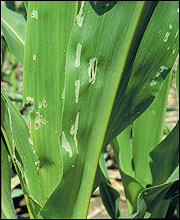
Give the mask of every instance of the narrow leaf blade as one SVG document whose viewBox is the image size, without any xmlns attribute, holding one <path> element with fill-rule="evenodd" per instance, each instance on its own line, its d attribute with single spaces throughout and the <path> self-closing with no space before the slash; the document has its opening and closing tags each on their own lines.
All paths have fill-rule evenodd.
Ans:
<svg viewBox="0 0 180 220">
<path fill-rule="evenodd" d="M 24 61 L 24 54 L 25 36 L 26 26 L 26 22 L 22 15 L 10 10 L 4 6 L 1 6 L 1 26 L 3 33 L 4 36 L 9 47 L 9 48 L 17 60 L 23 65 Z"/>
</svg>

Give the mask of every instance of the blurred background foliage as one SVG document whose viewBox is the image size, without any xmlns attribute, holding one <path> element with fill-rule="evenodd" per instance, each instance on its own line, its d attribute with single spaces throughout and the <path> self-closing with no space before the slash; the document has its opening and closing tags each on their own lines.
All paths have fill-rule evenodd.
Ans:
<svg viewBox="0 0 180 220">
<path fill-rule="evenodd" d="M 31 106 L 27 106 L 23 107 L 22 88 L 23 90 L 23 68 L 21 64 L 16 60 L 14 56 L 9 49 L 6 42 L 1 30 L 1 86 L 4 90 L 10 99 L 21 113 L 25 119 L 29 127 L 29 120 L 30 122 L 29 114 L 30 109 L 31 111 Z M 27 13 L 23 1 L 1 1 L 1 4 L 5 4 L 7 8 L 8 8 L 20 14 L 26 19 Z"/>
</svg>

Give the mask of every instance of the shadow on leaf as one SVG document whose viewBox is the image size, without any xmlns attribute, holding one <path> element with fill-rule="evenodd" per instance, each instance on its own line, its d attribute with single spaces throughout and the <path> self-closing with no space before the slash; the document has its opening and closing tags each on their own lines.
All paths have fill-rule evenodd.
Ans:
<svg viewBox="0 0 180 220">
<path fill-rule="evenodd" d="M 112 9 L 118 2 L 119 1 L 90 1 L 90 3 L 95 12 L 99 15 L 102 15 Z"/>
</svg>

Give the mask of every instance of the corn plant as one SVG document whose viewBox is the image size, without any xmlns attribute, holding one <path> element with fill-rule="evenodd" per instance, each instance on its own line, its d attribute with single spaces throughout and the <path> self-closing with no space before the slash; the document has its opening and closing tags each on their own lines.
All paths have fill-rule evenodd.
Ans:
<svg viewBox="0 0 180 220">
<path fill-rule="evenodd" d="M 162 140 L 165 113 L 173 66 L 178 54 L 179 44 L 179 3 L 175 1 L 128 1 L 33 1 L 24 1 L 27 12 L 27 21 L 20 15 L 1 5 L 1 18 L 2 32 L 10 49 L 16 58 L 23 66 L 23 105 L 31 104 L 33 108 L 30 114 L 30 131 L 22 116 L 8 98 L 5 92 L 1 91 L 1 125 L 2 201 L 2 218 L 16 218 L 13 208 L 10 192 L 10 176 L 11 162 L 13 163 L 20 180 L 30 217 L 40 219 L 55 219 L 78 218 L 82 219 L 87 217 L 90 198 L 95 188 L 99 186 L 102 199 L 107 210 L 112 218 L 122 218 L 119 202 L 119 194 L 111 185 L 104 162 L 103 153 L 107 145 L 111 143 L 124 186 L 130 218 L 157 217 L 166 217 L 168 211 L 177 200 L 178 196 L 178 135 L 179 127 L 178 123 L 166 138 Z M 132 144 L 130 138 L 131 129 L 133 131 Z M 178 92 L 179 86 L 178 79 L 176 86 Z M 177 79 L 179 73 L 177 69 Z"/>
</svg>

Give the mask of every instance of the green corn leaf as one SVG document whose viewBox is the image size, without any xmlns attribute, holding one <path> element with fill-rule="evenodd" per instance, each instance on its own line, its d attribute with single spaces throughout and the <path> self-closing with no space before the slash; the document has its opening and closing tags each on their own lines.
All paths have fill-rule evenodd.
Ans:
<svg viewBox="0 0 180 220">
<path fill-rule="evenodd" d="M 132 164 L 132 149 L 128 149 L 129 146 L 131 148 L 129 136 L 130 127 L 129 127 L 123 131 L 118 137 L 111 142 L 115 155 L 115 159 L 117 163 L 121 176 L 127 201 L 128 213 L 131 214 L 135 212 L 138 205 L 137 202 L 137 198 L 139 194 L 143 189 L 142 185 L 134 178 L 134 174 Z M 128 150 L 128 153 L 125 154 L 126 156 L 127 157 L 123 158 L 123 152 L 124 154 L 126 147 Z M 129 160 L 128 158 L 129 155 Z"/>
<path fill-rule="evenodd" d="M 130 138 L 131 134 L 132 126 L 128 126 L 121 134 L 117 136 L 117 140 L 113 140 L 113 142 L 118 142 L 118 148 L 113 148 L 115 155 L 115 157 L 119 167 L 121 167 L 121 171 L 122 170 L 127 174 L 133 177 L 135 177 L 135 175 L 133 165 L 133 153 L 132 144 Z"/>
<path fill-rule="evenodd" d="M 166 217 L 167 218 L 173 218 L 171 217 L 179 218 L 178 209 L 179 211 L 179 195 L 177 195 L 170 203 Z"/>
<path fill-rule="evenodd" d="M 32 210 L 32 216 L 36 217 L 38 211 L 42 205 L 42 196 L 40 192 L 39 177 L 38 172 L 39 168 L 38 165 L 39 163 L 36 155 L 32 147 L 33 143 L 29 136 L 29 132 L 26 124 L 24 120 L 18 111 L 15 107 L 10 101 L 1 89 L 1 117 L 2 121 L 1 128 L 13 162 L 15 166 L 18 175 L 20 179 L 27 203 L 29 210 Z"/>
<path fill-rule="evenodd" d="M 104 156 L 103 158 L 103 153 L 101 152 L 99 160 L 99 162 L 96 172 L 96 174 L 93 187 L 92 192 L 96 191 L 95 190 L 99 185 L 102 180 L 108 181 L 109 184 L 109 181 L 110 183 L 109 178 L 106 166 L 105 165 Z"/>
<path fill-rule="evenodd" d="M 9 47 L 9 48 L 17 60 L 23 65 L 24 57 L 24 52 L 25 38 L 26 22 L 22 15 L 10 10 L 4 6 L 1 5 L 1 28 L 3 32 L 3 34 Z"/>
<path fill-rule="evenodd" d="M 169 190 L 172 189 L 174 189 L 177 193 L 178 188 L 177 187 L 177 182 L 179 181 L 173 181 L 175 182 L 171 182 L 146 189 L 142 191 L 141 192 L 138 197 L 137 204 L 137 212 L 129 216 L 128 215 L 128 219 L 137 218 L 142 218 L 146 215 L 146 211 L 148 211 L 148 217 L 150 217 L 152 213 L 152 217 L 153 216 L 153 212 L 156 211 L 157 206 L 162 203 L 162 201 L 168 200 L 167 199 L 169 194 Z M 162 218 L 162 215 L 159 217 Z M 164 210 L 163 213 L 164 215 Z M 167 203 L 166 204 L 167 206 Z"/>
<path fill-rule="evenodd" d="M 164 123 L 166 111 L 167 100 L 171 83 L 172 75 L 172 70 L 171 72 L 167 78 L 162 88 L 158 94 L 156 98 L 150 106 L 133 124 L 133 135 L 132 139 L 133 151 L 133 158 L 135 173 L 135 177 L 145 188 L 149 183 L 151 186 L 152 182 L 152 177 L 150 168 L 149 163 L 149 153 L 155 146 L 161 142 L 163 134 Z M 152 130 L 152 126 L 153 124 L 153 128 Z"/>
<path fill-rule="evenodd" d="M 104 156 L 102 152 L 101 152 L 99 160 L 99 165 L 96 172 L 95 183 L 94 181 L 93 191 L 98 185 L 99 187 L 101 198 L 105 207 L 109 214 L 113 219 L 117 219 L 120 215 L 121 216 L 120 208 L 119 206 L 120 196 L 118 191 L 112 187 L 107 170 L 105 163 Z"/>
<path fill-rule="evenodd" d="M 150 164 L 153 180 L 153 185 L 161 184 L 165 182 L 170 177 L 177 166 L 178 165 L 179 157 L 179 120 L 177 124 L 175 127 L 165 139 L 155 148 L 150 152 L 151 161 Z"/>
<path fill-rule="evenodd" d="M 150 154 L 152 158 L 151 168 L 153 179 L 153 186 L 145 189 L 140 192 L 137 199 L 137 211 L 128 218 L 142 218 L 145 214 L 146 210 L 153 215 L 151 216 L 157 216 L 157 208 L 163 200 L 165 206 L 163 211 L 161 214 L 161 218 L 165 215 L 167 211 L 167 207 L 170 201 L 178 194 L 179 174 L 178 158 L 179 142 L 178 138 L 179 130 L 179 123 L 177 123 L 176 127 L 172 130 L 170 134 L 155 148 L 153 150 Z"/>
<path fill-rule="evenodd" d="M 156 96 L 162 86 L 167 75 L 172 68 L 178 54 L 179 42 L 178 35 L 179 37 L 179 11 L 178 13 L 179 6 L 178 2 L 173 1 L 159 2 L 154 11 L 150 19 L 138 48 L 132 50 L 123 72 L 122 79 L 119 85 L 118 91 L 111 115 L 107 131 L 106 138 L 104 145 L 108 144 L 111 140 L 133 121 L 149 106 Z M 143 17 L 141 21 L 141 29 L 143 25 L 144 20 L 148 19 L 147 15 L 151 8 L 152 7 L 146 7 L 144 12 L 147 17 Z M 141 33 L 143 32 L 140 28 Z"/>
<path fill-rule="evenodd" d="M 43 216 L 50 219 L 50 214 L 57 218 L 71 218 L 86 217 L 94 179 L 102 144 L 104 139 L 107 124 L 121 73 L 123 69 L 128 51 L 133 37 L 136 25 L 138 21 L 144 5 L 144 2 L 135 2 L 132 4 L 127 4 L 124 2 L 119 2 L 109 11 L 102 16 L 98 16 L 91 7 L 90 2 L 83 2 L 72 31 L 67 56 L 65 94 L 62 126 L 61 144 L 64 161 L 63 170 L 64 168 L 64 175 L 62 181 L 50 198 L 42 211 Z M 60 201 L 58 208 L 53 208 L 59 196 L 63 197 L 65 201 Z M 74 185 L 70 184 L 72 177 L 74 180 Z M 123 20 L 122 17 L 124 16 L 129 19 Z M 116 21 L 115 26 L 111 21 Z M 110 55 L 112 60 L 108 60 Z M 124 36 L 123 39 L 118 36 Z M 103 110 L 106 105 L 106 111 Z"/>
<path fill-rule="evenodd" d="M 169 178 L 166 182 L 166 183 L 151 187 L 147 189 L 142 190 L 139 194 L 138 198 L 137 199 L 137 211 L 128 217 L 128 219 L 137 218 L 142 218 L 146 216 L 153 218 L 153 216 L 156 217 L 162 218 L 166 215 L 167 211 L 167 207 L 170 202 L 170 200 L 175 198 L 177 196 L 179 187 L 179 165 L 174 171 L 171 178 Z M 158 207 L 161 208 L 163 202 L 164 208 L 162 213 L 160 213 L 160 209 L 158 212 L 157 209 Z"/>
<path fill-rule="evenodd" d="M 130 135 L 128 131 L 124 130 L 117 138 L 119 144 L 113 144 L 116 159 L 119 156 L 117 160 L 121 172 L 121 170 L 133 177 L 145 188 L 148 184 L 152 185 L 152 176 L 149 164 L 149 152 L 161 141 L 163 132 L 165 114 L 166 112 L 166 107 L 168 94 L 171 80 L 172 76 L 172 72 L 167 78 L 161 90 L 154 101 L 148 109 L 134 122 L 133 128 L 133 132 L 132 147 L 130 141 Z M 124 179 L 123 182 L 125 188 L 125 192 L 129 193 L 126 195 L 128 202 L 130 199 L 132 206 L 128 203 L 129 213 L 132 213 L 132 207 L 136 207 L 136 203 L 139 190 L 137 187 L 136 198 L 129 199 L 129 195 L 132 196 L 133 193 L 127 188 L 127 184 Z M 132 172 L 132 162 L 133 162 L 135 173 Z M 153 124 L 154 128 L 152 131 L 152 125 Z M 143 135 L 141 134 L 143 130 Z M 134 191 L 136 190 L 132 189 Z"/>
<path fill-rule="evenodd" d="M 104 204 L 105 207 L 109 214 L 112 218 L 112 219 L 116 219 L 120 217 L 121 216 L 119 204 L 120 200 L 120 196 L 117 190 L 114 189 L 110 183 L 103 181 L 101 183 L 100 181 L 99 187 L 100 191 L 100 195 Z"/>
<path fill-rule="evenodd" d="M 157 2 L 119 2 L 110 10 L 103 14 L 103 16 L 97 14 L 91 6 L 89 2 L 82 2 L 81 8 L 77 17 L 77 21 L 73 27 L 67 52 L 65 90 L 64 108 L 63 115 L 61 141 L 61 146 L 63 158 L 63 178 L 60 184 L 54 192 L 40 213 L 46 218 L 50 218 L 51 215 L 57 218 L 71 218 L 86 217 L 94 179 L 102 144 L 106 145 L 121 131 L 140 115 L 151 103 L 161 87 L 175 60 L 178 52 L 177 50 L 172 53 L 172 48 L 168 52 L 167 47 L 178 47 L 178 39 L 176 39 L 178 15 L 177 11 L 178 5 L 176 2 L 167 2 L 163 5 L 160 1 L 156 7 Z M 140 191 L 143 187 L 136 181 L 128 176 L 129 183 L 133 181 Z M 158 71 L 162 71 L 159 77 L 156 84 L 154 82 Z M 59 202 L 59 206 L 55 206 L 57 200 L 61 196 L 65 199 Z M 167 30 L 171 35 L 168 40 L 163 38 L 166 36 Z M 136 58 L 132 71 L 128 68 L 132 67 L 135 54 Z M 173 25 L 173 29 L 167 28 L 167 23 Z M 158 35 L 160 26 L 162 33 Z M 70 185 L 72 177 L 75 181 Z M 163 18 L 168 14 L 168 20 Z M 167 56 L 160 56 L 166 52 Z M 109 121 L 108 130 L 106 129 Z M 106 132 L 106 140 L 104 140 Z M 155 64 L 151 66 L 154 61 Z"/>
<path fill-rule="evenodd" d="M 124 178 L 122 178 L 122 180 L 125 190 L 126 191 L 128 195 L 126 195 L 127 199 L 127 204 L 129 213 L 132 213 L 133 211 L 133 205 L 131 204 L 136 204 L 136 200 L 131 197 L 129 197 L 127 196 L 131 194 L 133 195 L 135 194 L 131 192 L 131 189 L 134 193 L 136 188 L 138 193 L 140 188 L 141 189 L 142 187 L 139 188 L 138 184 L 135 183 L 135 186 L 137 186 L 133 189 L 128 186 L 131 184 L 129 183 L 133 184 L 135 175 L 133 168 L 133 154 L 132 145 L 130 141 L 130 137 L 132 128 L 132 126 L 128 126 L 121 134 L 117 136 L 117 138 L 112 141 L 112 145 L 115 157 L 119 170 L 122 173 L 120 174 L 126 177 Z M 135 205 L 134 205 L 135 207 L 137 206 Z M 127 184 L 126 182 L 127 179 Z M 138 195 L 137 193 L 136 196 Z"/>
<path fill-rule="evenodd" d="M 178 181 L 174 181 L 176 182 L 167 183 L 159 186 L 153 187 L 143 191 L 142 194 L 144 199 L 146 203 L 148 213 L 149 212 L 153 212 L 154 209 L 158 203 L 164 199 L 168 200 L 173 198 L 172 195 L 169 195 L 169 192 L 174 190 L 177 194 L 178 192 Z"/>
<path fill-rule="evenodd" d="M 2 67 L 4 62 L 6 49 L 7 47 L 7 45 L 4 38 L 3 37 L 1 32 L 1 69 Z"/>
<path fill-rule="evenodd" d="M 63 105 L 64 76 L 66 54 L 68 42 L 77 9 L 77 2 L 53 1 L 33 1 L 28 3 L 27 27 L 25 51 L 24 79 L 24 88 L 23 95 L 24 103 L 33 103 L 33 110 L 30 115 L 31 117 L 31 125 L 30 134 L 31 138 L 34 143 L 34 148 L 37 154 L 40 164 L 39 175 L 40 183 L 40 187 L 43 194 L 43 200 L 46 201 L 59 183 L 62 177 L 62 157 L 60 147 L 60 142 L 59 137 L 61 133 L 61 117 Z"/>
<path fill-rule="evenodd" d="M 82 23 L 84 27 L 84 24 L 87 24 L 87 26 L 88 28 L 92 27 L 93 22 L 91 22 L 90 21 L 86 23 L 85 21 L 86 19 L 85 18 L 90 13 L 91 14 L 92 12 L 91 11 L 92 9 L 89 7 L 90 10 L 88 10 L 88 8 L 84 7 L 84 11 L 82 10 L 83 14 L 82 13 L 79 13 L 79 16 L 78 16 L 78 24 L 80 27 L 79 27 L 79 30 L 78 29 L 77 26 L 74 26 L 73 30 L 74 30 L 74 32 L 72 32 L 72 38 L 74 38 L 74 42 L 70 45 L 69 60 L 68 62 L 71 63 L 70 56 L 73 53 L 71 51 L 74 50 L 75 47 L 75 51 L 78 48 L 75 46 L 75 44 L 78 45 L 79 39 L 82 39 L 77 37 L 79 37 L 79 33 L 81 33 L 80 36 L 87 31 L 83 29 L 82 34 L 81 32 L 80 29 L 82 29 L 81 26 Z M 132 115 L 128 118 L 129 119 L 129 122 L 121 123 L 122 124 L 122 128 L 117 128 L 114 129 L 114 126 L 112 125 L 114 122 L 112 123 L 113 120 L 115 121 L 113 114 L 111 114 L 111 119 L 113 118 L 113 120 L 110 121 L 107 134 L 108 134 L 106 140 L 104 141 L 105 144 L 107 142 L 108 143 L 113 137 L 116 136 L 118 132 L 119 134 L 120 130 L 123 130 L 124 127 L 126 127 L 130 122 L 140 115 L 139 114 L 144 111 L 147 106 L 150 104 L 151 101 L 153 100 L 150 100 L 150 102 L 145 103 L 145 105 L 142 107 L 142 111 L 137 114 L 134 115 L 134 112 L 137 112 L 133 110 L 132 110 Z M 71 152 L 69 147 L 68 148 L 65 147 L 70 146 L 67 144 L 67 136 L 65 136 L 66 133 L 65 134 L 66 126 L 63 128 L 63 132 L 62 132 L 62 141 L 64 143 L 65 146 L 62 147 L 66 148 L 67 151 L 69 151 L 67 153 L 65 151 L 63 151 L 63 158 L 65 158 L 64 172 L 65 174 L 64 175 L 66 178 L 65 178 L 65 181 L 67 181 L 67 184 L 71 179 L 70 177 L 71 175 L 73 176 L 76 177 L 76 172 L 74 172 L 74 168 L 72 172 L 69 172 L 68 176 L 66 176 L 67 171 L 69 169 L 69 167 L 75 168 L 75 165 L 73 161 L 75 160 L 75 158 L 72 158 L 74 160 L 70 161 L 70 165 L 67 165 L 69 161 L 68 160 L 68 155 L 71 155 Z M 96 78 L 93 75 L 96 72 L 96 63 L 98 68 L 99 68 L 99 60 L 95 59 L 96 57 L 93 57 L 93 55 L 89 52 L 88 56 L 86 56 L 87 59 L 89 59 L 89 66 L 92 68 L 89 68 L 90 69 L 90 74 L 91 76 L 89 76 L 91 79 L 89 79 L 93 85 L 95 83 L 94 80 L 98 79 L 96 75 Z M 79 82 L 78 80 L 80 79 L 76 78 L 75 83 L 73 86 L 70 86 L 70 90 L 69 90 L 69 86 L 67 86 L 69 84 L 71 85 L 71 83 L 66 83 L 66 92 L 65 93 L 66 95 L 71 91 L 75 90 L 76 91 L 70 94 L 75 94 L 75 102 L 81 101 L 78 98 L 80 99 L 81 97 L 83 92 L 80 91 L 80 93 L 78 92 L 78 85 L 81 85 L 82 81 Z M 77 151 L 77 148 L 76 147 L 77 145 L 76 145 L 78 143 L 76 138 L 77 138 L 77 128 L 80 130 L 80 128 L 77 127 L 78 126 L 78 123 L 76 123 L 81 116 L 76 112 L 76 107 L 75 108 L 73 107 L 75 110 L 73 113 L 74 114 L 74 118 L 73 119 L 75 123 L 74 123 L 74 126 L 72 125 L 72 120 L 71 120 L 71 123 L 68 123 L 71 124 L 72 132 L 71 133 L 74 133 L 72 136 L 73 136 L 74 142 L 75 142 L 75 148 L 74 149 L 76 149 L 75 151 Z M 58 192 L 56 196 L 52 196 L 52 200 L 49 201 L 49 203 L 47 204 L 47 207 L 44 208 L 42 212 L 45 215 L 47 214 L 47 211 L 48 204 L 50 204 L 50 206 L 52 201 L 54 200 L 53 198 L 57 198 L 58 194 L 64 190 L 64 186 L 65 186 L 65 189 L 67 189 L 67 191 L 65 190 L 64 193 L 66 193 L 67 194 L 68 191 L 68 184 L 67 185 L 64 185 L 64 181 L 63 180 L 57 189 L 57 191 L 54 193 L 54 195 Z M 136 3 L 137 4 L 137 8 L 139 7 L 139 10 L 141 8 L 142 9 L 143 8 L 141 16 L 143 17 L 144 14 L 143 13 L 147 12 L 147 9 L 149 9 L 149 7 L 151 12 L 146 17 L 148 21 L 148 16 L 150 17 L 152 12 L 154 8 L 155 7 L 150 5 L 148 6 L 148 3 L 147 4 L 142 3 Z M 76 196 L 79 189 L 78 187 L 79 182 L 73 186 L 76 190 L 73 192 L 75 196 L 72 198 L 72 202 L 69 203 L 70 214 L 72 210 L 72 205 L 74 200 L 75 201 L 76 200 Z M 81 47 L 79 43 L 79 49 L 76 51 L 77 53 L 75 54 L 76 57 L 75 58 L 76 59 L 75 64 L 76 66 L 80 65 L 80 62 L 81 60 L 78 60 L 78 53 L 80 53 L 81 54 L 81 50 L 82 50 L 82 55 L 83 55 L 83 49 Z M 35 105 L 35 107 L 38 110 L 39 110 L 38 107 L 40 107 L 42 105 L 42 103 L 46 103 L 45 105 L 48 103 L 43 101 L 41 98 L 36 100 L 35 101 L 36 104 L 34 104 Z M 128 87 L 127 85 L 127 97 L 125 96 L 126 98 L 128 97 L 129 99 L 125 105 L 128 105 L 128 101 L 130 100 L 131 95 L 133 92 L 131 91 L 135 88 L 132 89 L 131 86 Z M 86 157 L 84 152 L 84 159 L 81 160 L 79 160 L 77 166 L 76 166 L 76 171 L 79 169 L 82 170 L 82 162 L 85 161 Z M 124 68 L 126 71 L 120 71 L 122 73 L 122 76 L 125 76 L 125 73 L 128 69 L 127 68 L 130 59 L 131 60 L 131 57 L 133 57 L 133 55 L 129 56 L 130 58 L 127 59 L 128 60 L 128 62 L 126 62 L 125 68 Z M 86 125 L 84 124 L 81 129 L 81 134 L 83 134 L 82 129 L 83 129 L 83 127 L 87 127 L 88 129 L 86 131 L 88 133 L 88 131 L 91 131 L 91 123 L 89 123 Z M 174 54 L 175 57 L 177 55 L 177 50 L 175 51 L 176 48 L 175 47 L 177 47 L 177 44 L 172 45 L 172 51 L 171 51 Z M 70 113 L 70 110 L 68 114 L 69 105 L 65 103 L 65 115 L 67 114 L 67 115 L 72 113 Z M 38 58 L 37 54 L 34 54 L 34 51 L 31 51 L 32 52 L 31 60 L 36 60 L 36 58 Z M 88 89 L 86 90 L 84 85 L 85 94 L 88 94 L 89 97 L 93 96 L 91 95 L 93 90 L 88 91 Z M 99 20 L 99 24 L 97 24 L 97 31 L 99 27 L 103 27 L 103 23 L 101 20 L 103 20 L 104 18 L 103 19 L 98 19 Z M 35 125 L 36 119 L 39 117 L 36 118 L 36 115 L 31 114 L 31 115 L 33 119 L 32 120 L 31 123 Z M 86 202 L 83 204 L 86 208 L 82 212 L 87 213 L 87 204 L 88 204 L 88 199 L 86 200 Z M 29 97 L 32 97 L 32 94 L 35 94 L 32 91 L 26 93 L 25 98 L 29 96 Z M 121 85 L 122 84 L 117 81 L 118 82 L 113 84 L 113 82 L 112 82 L 112 86 L 114 86 L 115 85 L 115 88 L 117 88 L 118 87 L 118 84 Z M 47 163 L 50 163 L 46 159 L 44 160 L 44 158 L 40 160 L 43 162 L 41 164 L 47 164 Z M 29 78 L 34 80 L 34 81 L 31 81 L 33 83 L 38 81 L 39 82 L 39 80 L 35 79 L 33 79 L 31 74 L 29 74 Z M 107 15 L 109 14 L 110 15 L 112 16 L 111 10 L 104 14 L 107 17 L 107 21 L 109 19 Z M 135 46 L 130 47 L 130 52 L 134 51 L 136 47 Z M 28 72 L 28 71 L 31 72 L 31 69 L 29 69 L 29 67 L 31 68 L 31 66 L 29 61 L 29 67 L 28 66 L 26 71 Z M 45 123 L 44 118 L 42 118 L 40 117 L 40 120 L 38 119 L 43 125 L 43 121 Z M 148 82 L 149 83 L 154 82 L 153 80 L 151 81 L 152 78 L 150 78 L 150 80 L 148 78 L 146 83 Z M 118 101 L 115 101 L 115 103 L 113 109 L 116 109 Z M 80 214 L 75 211 L 73 216 L 78 216 Z M 155 92 L 162 86 L 156 87 L 156 89 L 153 90 L 153 92 Z M 89 146 L 94 144 L 94 143 L 93 141 L 88 141 L 89 142 Z M 170 42 L 170 38 L 168 34 L 169 39 L 168 42 L 170 42 L 169 44 L 173 44 L 172 42 L 174 41 L 171 39 L 171 42 Z M 166 75 L 168 73 L 168 71 L 166 71 L 166 68 L 165 71 L 164 70 L 165 74 L 163 76 L 165 78 Z M 36 13 L 35 14 L 33 13 L 35 23 L 36 22 Z M 146 22 L 143 21 L 144 26 L 142 25 L 145 28 L 146 27 L 147 21 Z M 42 51 L 46 51 L 46 49 L 45 48 L 47 48 L 47 45 L 44 45 L 44 48 L 45 50 L 42 49 Z M 135 38 L 134 43 L 134 45 L 139 41 Z M 89 166 L 88 165 L 86 165 L 85 170 L 88 170 L 89 169 Z M 41 41 L 41 38 L 39 37 L 39 39 L 36 41 L 36 39 L 34 40 L 34 42 L 38 42 L 38 40 Z M 91 178 L 93 180 L 92 176 L 94 176 L 94 173 L 96 173 L 93 171 L 91 176 Z M 88 67 L 87 68 L 82 68 L 82 70 L 79 71 L 82 72 L 84 71 L 84 69 L 88 69 Z M 68 76 L 66 79 L 67 81 L 70 80 L 70 76 Z M 95 123 L 96 125 L 102 121 L 99 120 Z M 49 192 L 52 192 L 52 190 L 49 190 L 49 192 L 47 192 L 47 195 L 51 194 Z M 97 36 L 97 34 L 94 32 L 94 33 L 92 33 L 93 36 Z M 112 131 L 113 130 L 112 135 L 110 135 L 111 134 L 111 126 L 113 127 Z M 33 131 L 31 131 L 32 137 L 36 136 L 33 134 Z M 79 201 L 77 200 L 77 204 L 76 205 L 78 207 L 79 205 Z M 37 87 L 39 87 L 40 88 L 40 84 L 37 83 Z M 102 32 L 102 35 L 107 36 L 107 34 L 105 34 Z M 102 87 L 100 86 L 100 80 L 97 86 Z M 116 89 L 113 90 L 114 92 L 113 94 L 117 93 L 115 91 L 116 91 Z M 97 129 L 94 129 L 95 134 L 97 132 Z M 90 195 L 90 190 L 87 192 L 88 195 Z M 73 19 L 69 19 L 70 21 L 69 22 L 72 23 L 72 21 Z M 171 66 L 171 64 L 172 62 L 169 62 L 169 66 L 168 67 Z M 63 93 L 62 89 L 61 89 L 60 95 Z M 163 80 L 162 81 L 158 81 L 159 82 L 162 84 L 163 83 Z M 83 143 L 83 141 L 80 144 L 82 146 L 84 145 Z M 117 6 L 114 6 L 114 8 L 111 9 L 114 10 Z M 128 5 L 127 10 L 131 8 Z M 69 95 L 69 100 L 71 99 L 71 95 Z M 67 103 L 68 103 L 68 99 L 66 97 L 65 100 L 67 100 Z M 66 118 L 64 120 L 65 122 L 68 121 Z M 141 25 L 139 21 L 139 29 Z M 37 47 L 36 44 L 34 46 L 35 49 Z M 94 155 L 99 155 L 97 153 L 94 153 Z M 93 170 L 95 170 L 96 166 L 94 166 Z M 90 184 L 92 186 L 92 181 L 90 181 Z M 94 16 L 94 21 L 97 18 Z M 167 47 L 167 50 L 170 50 L 170 48 Z M 134 79 L 130 78 L 131 80 L 133 82 Z M 119 89 L 118 89 L 118 94 L 120 94 Z M 93 103 L 92 101 L 94 101 L 95 104 L 95 101 L 91 99 L 90 99 L 91 101 Z M 80 176 L 77 174 L 77 179 Z M 166 3 L 166 10 L 168 8 Z M 31 12 L 29 14 L 33 12 L 31 7 Z M 141 24 L 142 24 L 142 19 L 139 19 L 139 20 L 141 20 Z M 174 23 L 172 22 L 172 25 L 174 27 Z M 137 36 L 138 34 L 136 33 L 134 36 Z M 67 39 L 65 40 L 67 42 L 68 41 L 68 36 Z M 93 39 L 93 37 L 90 37 L 89 39 Z M 90 58 L 92 57 L 93 59 L 90 61 Z M 118 76 L 115 77 L 113 77 L 117 79 L 118 78 Z M 29 83 L 30 81 L 27 80 L 26 82 Z M 103 138 L 101 139 L 101 143 L 103 141 Z M 83 41 L 81 41 L 86 43 L 86 40 Z M 165 35 L 167 39 L 166 31 Z M 176 35 L 174 34 L 176 38 L 177 32 L 176 32 Z M 113 69 L 109 66 L 109 69 Z M 155 97 L 157 95 L 153 93 Z M 141 101 L 141 100 L 138 100 L 138 101 L 136 100 L 138 104 L 138 101 Z M 102 106 L 102 104 L 99 104 L 99 106 Z M 43 113 L 47 111 L 41 111 Z M 93 120 L 92 120 L 92 124 L 94 124 Z M 69 68 L 68 71 L 72 70 Z M 120 99 L 117 97 L 116 100 Z M 86 13 L 84 13 L 86 8 Z M 48 63 L 45 61 L 43 63 Z M 82 77 L 82 80 L 84 80 L 84 78 Z M 101 103 L 106 103 L 102 101 Z M 71 136 L 70 137 L 68 137 L 68 141 Z M 97 143 L 100 143 L 100 142 L 97 141 Z M 60 191 L 59 188 L 62 188 Z M 66 206 L 66 203 L 63 205 Z M 171 36 L 173 35 L 171 32 Z M 94 46 L 94 42 L 92 44 Z M 107 43 L 103 43 L 108 45 Z M 64 55 L 62 60 L 64 59 Z M 122 108 L 122 112 L 123 112 L 123 108 Z M 51 111 L 51 115 L 53 111 Z M 106 115 L 104 112 L 104 116 Z M 85 113 L 83 117 L 85 117 Z M 36 142 L 36 138 L 34 138 Z M 89 140 L 93 138 L 89 138 Z M 52 187 L 54 189 L 54 185 Z M 54 213 L 56 213 L 56 209 Z M 123 82 L 124 80 L 120 81 Z M 49 83 L 50 86 L 51 82 Z M 106 97 L 107 100 L 109 99 Z M 61 178 L 57 179 L 60 180 Z M 134 16 L 135 16 L 135 13 L 134 13 Z M 101 22 L 102 22 L 102 25 L 101 25 Z M 176 30 L 176 28 L 173 28 Z M 140 34 L 140 36 L 143 36 Z M 84 45 L 83 45 L 83 48 L 84 48 Z M 125 48 L 125 50 L 128 48 Z M 116 53 L 115 53 L 115 56 L 116 56 Z M 114 73 L 112 74 L 114 76 Z M 108 78 L 107 78 L 107 81 L 108 81 Z M 62 85 L 63 85 L 63 82 L 62 82 Z M 85 83 L 82 84 L 85 85 Z M 26 88 L 28 88 L 27 85 Z M 46 90 L 49 91 L 49 89 Z M 97 91 L 97 94 L 98 94 L 98 91 Z M 64 97 L 64 94 L 63 94 L 63 97 Z M 140 94 L 140 96 L 143 94 Z M 29 100 L 32 100 L 31 98 Z M 113 100 L 112 100 L 112 103 L 113 103 Z M 60 106 L 63 106 L 60 104 Z M 83 109 L 83 107 L 80 108 Z M 99 111 L 98 108 L 97 111 Z M 34 113 L 35 113 L 35 110 L 34 110 Z M 46 114 L 49 115 L 49 113 Z M 67 118 L 70 118 L 67 116 Z M 104 127 L 104 125 L 101 126 Z M 61 128 L 59 130 L 61 131 Z M 81 136 L 84 137 L 84 135 Z M 98 144 L 98 145 L 101 145 L 101 144 Z M 96 160 L 96 163 L 97 163 L 97 160 Z M 45 201 L 47 198 L 45 198 Z M 63 206 L 62 206 L 62 209 L 63 209 Z M 83 184 L 86 185 L 85 183 Z M 140 13 L 138 15 L 140 15 Z M 41 27 L 43 27 L 43 25 Z M 133 25 L 131 27 L 133 27 Z M 71 29 L 71 27 L 69 29 Z M 29 51 L 27 53 L 29 53 Z M 46 69 L 46 67 L 44 69 Z M 113 97 L 115 97 L 115 95 Z M 59 106 L 59 104 L 57 104 Z M 36 143 L 38 143 L 38 141 Z M 86 173 L 86 171 L 84 171 Z M 85 179 L 85 177 L 83 179 Z M 81 190 L 83 192 L 83 190 Z M 68 212 L 68 210 L 66 210 Z M 69 32 L 67 31 L 69 33 L 70 31 Z M 144 98 L 145 96 L 144 97 L 142 96 Z"/>
<path fill-rule="evenodd" d="M 157 219 L 162 218 L 166 218 L 167 212 L 170 204 L 170 200 L 168 200 L 162 199 L 164 200 L 160 201 L 159 202 L 154 209 L 151 215 L 149 216 L 152 218 L 157 218 L 155 219 L 159 218 Z"/>
<path fill-rule="evenodd" d="M 12 200 L 11 195 L 11 188 L 10 184 L 11 176 L 11 162 L 3 139 L 1 135 L 1 185 L 1 197 L 1 219 L 16 219 L 15 211 L 14 209 Z"/>
</svg>

